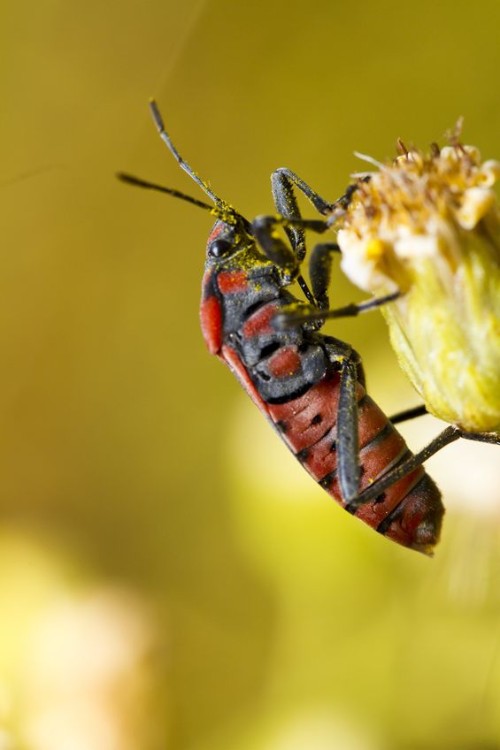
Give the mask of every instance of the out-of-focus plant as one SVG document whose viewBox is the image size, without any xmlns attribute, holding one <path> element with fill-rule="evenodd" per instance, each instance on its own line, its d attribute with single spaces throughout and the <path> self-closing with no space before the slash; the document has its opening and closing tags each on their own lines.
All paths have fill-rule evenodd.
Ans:
<svg viewBox="0 0 500 750">
<path fill-rule="evenodd" d="M 166 747 L 166 729 L 164 672 L 164 641 L 154 609 L 145 597 L 128 588 L 95 581 L 81 571 L 75 579 L 75 562 L 16 530 L 3 533 L 0 539 L 0 605 L 2 613 L 0 648 L 0 750 L 23 747 L 33 750 L 131 750 Z"/>
</svg>

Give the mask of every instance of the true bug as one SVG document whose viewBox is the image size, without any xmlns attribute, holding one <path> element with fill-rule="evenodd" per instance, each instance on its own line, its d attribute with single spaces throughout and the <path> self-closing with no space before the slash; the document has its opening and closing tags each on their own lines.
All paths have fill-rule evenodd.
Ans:
<svg viewBox="0 0 500 750">
<path fill-rule="evenodd" d="M 260 216 L 251 222 L 213 192 L 206 181 L 200 178 L 182 158 L 168 136 L 156 104 L 151 101 L 151 111 L 158 133 L 179 164 L 209 197 L 213 205 L 121 172 L 118 176 L 125 182 L 171 194 L 210 211 L 217 219 L 208 239 L 202 289 L 201 326 L 208 350 L 226 363 L 305 469 L 342 506 L 393 541 L 428 554 L 438 540 L 444 510 L 437 487 L 423 469 L 421 460 L 411 454 L 404 440 L 365 390 L 365 379 L 360 357 L 348 344 L 319 332 L 325 318 L 355 313 L 378 304 L 380 300 L 328 312 L 329 255 L 333 249 L 331 242 L 317 245 L 310 256 L 310 290 L 300 271 L 306 253 L 305 229 L 324 231 L 324 221 L 302 221 L 292 186 L 301 188 L 321 211 L 349 201 L 348 193 L 335 204 L 326 204 L 289 170 L 277 170 L 272 176 L 273 193 L 279 216 Z M 307 304 L 295 298 L 288 287 L 297 280 L 306 298 Z M 302 319 L 313 307 L 315 320 Z M 281 226 L 284 238 L 276 231 Z"/>
</svg>

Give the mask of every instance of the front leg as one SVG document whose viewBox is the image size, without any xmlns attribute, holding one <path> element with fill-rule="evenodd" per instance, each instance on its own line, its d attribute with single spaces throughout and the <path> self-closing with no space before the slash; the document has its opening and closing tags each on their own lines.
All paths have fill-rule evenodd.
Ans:
<svg viewBox="0 0 500 750">
<path fill-rule="evenodd" d="M 296 188 L 301 191 L 322 215 L 330 213 L 334 206 L 322 198 L 292 171 L 286 168 L 280 168 L 273 172 L 271 178 L 273 198 L 277 211 L 283 216 L 292 220 L 302 219 L 294 190 Z M 299 262 L 304 259 L 306 252 L 304 228 L 298 225 L 291 226 L 285 230 Z"/>
<path fill-rule="evenodd" d="M 334 203 L 329 202 L 324 199 L 293 171 L 287 168 L 278 168 L 272 175 L 271 179 L 272 183 L 272 189 L 276 205 L 279 211 L 285 213 L 290 194 L 293 194 L 294 187 L 301 191 L 321 215 L 329 215 L 339 202 L 345 200 L 345 195 Z M 294 196 L 291 202 L 296 203 Z"/>
<path fill-rule="evenodd" d="M 416 407 L 413 407 L 397 413 L 391 416 L 389 419 L 392 424 L 397 424 L 429 413 L 426 407 L 423 404 Z"/>
<path fill-rule="evenodd" d="M 305 229 L 311 229 L 317 232 L 324 232 L 328 228 L 325 222 L 318 220 L 303 220 L 297 206 L 293 211 L 296 215 L 289 217 L 285 215 L 265 216 L 260 216 L 253 220 L 250 231 L 267 257 L 283 272 L 285 285 L 297 280 L 309 304 L 315 308 L 317 307 L 316 300 L 300 272 L 301 263 L 305 253 Z M 280 227 L 284 230 L 289 240 L 290 245 L 284 241 L 277 231 Z"/>
<path fill-rule="evenodd" d="M 295 188 L 301 191 L 322 215 L 330 213 L 334 206 L 322 198 L 292 171 L 286 168 L 278 168 L 271 176 L 273 198 L 277 211 L 289 222 L 283 226 L 298 264 L 302 263 L 306 255 L 305 229 L 314 227 L 314 231 L 324 232 L 328 227 L 327 222 L 303 222 L 294 189 Z M 311 276 L 312 294 L 302 275 L 298 274 L 298 281 L 309 303 L 316 307 L 329 307 L 321 289 L 319 297 L 314 288 L 314 280 Z"/>
</svg>

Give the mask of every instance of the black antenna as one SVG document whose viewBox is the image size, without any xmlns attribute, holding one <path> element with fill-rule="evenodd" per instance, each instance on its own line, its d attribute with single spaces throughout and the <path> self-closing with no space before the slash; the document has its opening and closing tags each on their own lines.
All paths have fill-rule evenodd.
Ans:
<svg viewBox="0 0 500 750">
<path fill-rule="evenodd" d="M 126 183 L 143 188 L 149 189 L 168 194 L 172 196 L 186 201 L 197 206 L 212 212 L 216 212 L 216 208 L 210 204 L 206 203 L 175 189 L 166 187 L 137 177 L 128 173 L 120 172 L 115 175 L 118 179 Z"/>
<path fill-rule="evenodd" d="M 161 138 L 177 161 L 180 166 L 202 189 L 214 203 L 218 207 L 226 209 L 230 208 L 228 204 L 217 196 L 211 189 L 207 181 L 203 180 L 182 158 L 174 145 L 165 129 L 162 117 L 155 99 L 151 99 L 149 105 L 152 117 Z"/>
<path fill-rule="evenodd" d="M 213 206 L 175 189 L 166 187 L 121 171 L 116 175 L 118 179 L 128 184 L 165 193 L 207 210 L 224 222 L 231 225 L 241 224 L 247 232 L 251 232 L 251 224 L 228 203 L 216 195 L 211 189 L 207 181 L 203 180 L 182 158 L 174 145 L 165 129 L 162 117 L 155 100 L 151 99 L 149 105 L 151 114 L 155 125 L 161 138 L 180 166 L 191 178 L 208 196 L 214 202 Z"/>
</svg>

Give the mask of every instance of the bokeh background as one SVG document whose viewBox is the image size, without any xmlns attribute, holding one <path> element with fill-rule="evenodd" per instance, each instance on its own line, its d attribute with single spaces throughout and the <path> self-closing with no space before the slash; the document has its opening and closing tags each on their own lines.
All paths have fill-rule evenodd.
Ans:
<svg viewBox="0 0 500 750">
<path fill-rule="evenodd" d="M 2 55 L 0 336 L 3 361 L 0 378 L 0 750 L 386 750 L 493 750 L 500 747 L 500 464 L 495 448 L 464 443 L 450 446 L 428 464 L 442 489 L 448 509 L 442 542 L 432 560 L 393 545 L 342 511 L 304 474 L 226 369 L 205 351 L 198 324 L 199 287 L 211 218 L 188 204 L 117 183 L 113 174 L 120 169 L 199 195 L 158 139 L 147 110 L 148 97 L 157 97 L 173 139 L 187 160 L 248 217 L 272 211 L 269 175 L 278 166 L 291 166 L 329 199 L 338 196 L 359 166 L 354 149 L 382 159 L 393 155 L 396 136 L 426 146 L 465 115 L 465 140 L 477 144 L 485 157 L 500 157 L 498 0 L 399 3 L 395 0 L 237 3 L 224 0 L 69 2 L 20 0 L 3 6 L 0 33 Z M 370 392 L 389 414 L 418 402 L 398 368 L 378 312 L 355 321 L 334 323 L 327 330 L 351 342 L 364 355 Z M 403 428 L 413 449 L 421 446 L 443 426 L 427 417 Z M 337 306 L 361 297 L 336 272 L 331 293 Z"/>
</svg>

